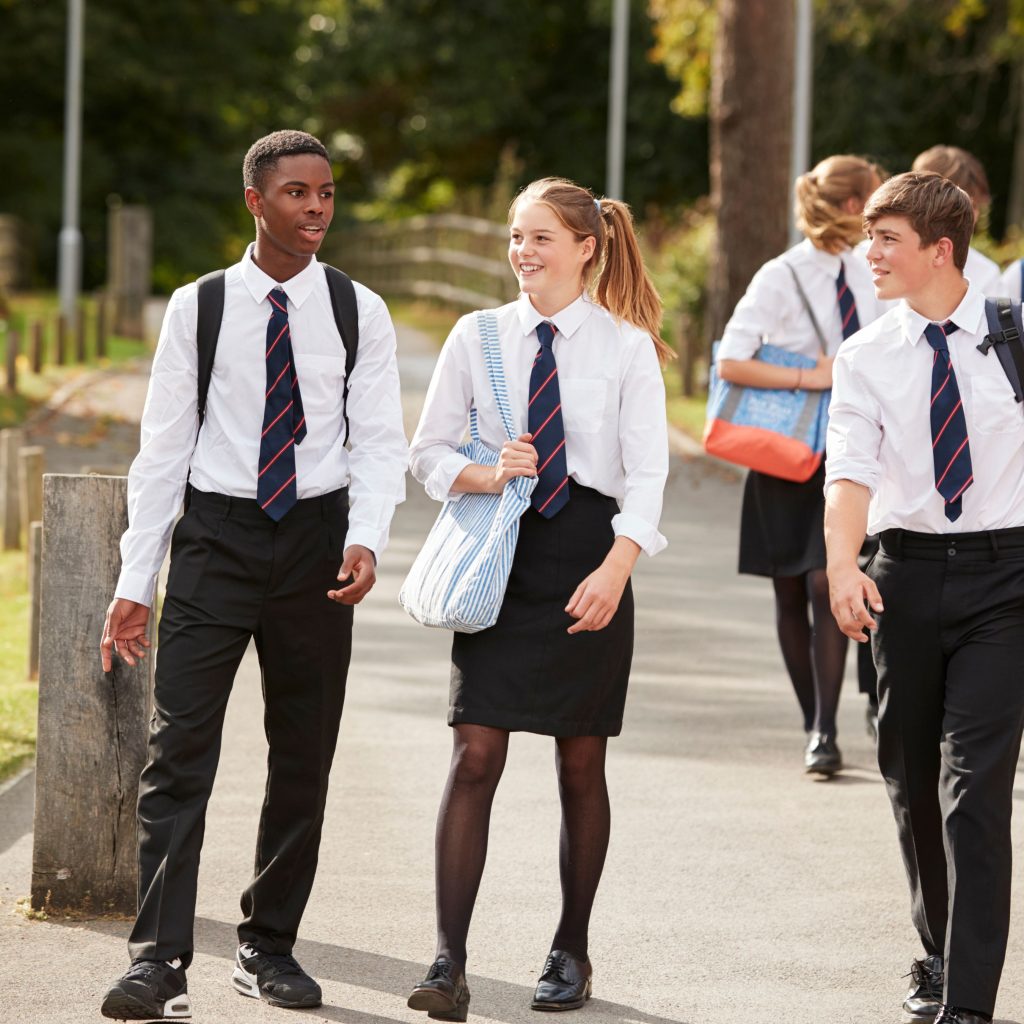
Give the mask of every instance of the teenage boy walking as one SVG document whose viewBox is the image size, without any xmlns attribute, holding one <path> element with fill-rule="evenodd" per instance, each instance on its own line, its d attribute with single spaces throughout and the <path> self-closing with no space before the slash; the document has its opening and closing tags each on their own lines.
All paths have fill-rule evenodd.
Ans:
<svg viewBox="0 0 1024 1024">
<path fill-rule="evenodd" d="M 846 343 L 837 357 L 827 447 L 825 526 L 832 610 L 844 633 L 864 643 L 869 629 L 879 676 L 878 758 L 891 800 L 911 891 L 912 915 L 925 952 L 912 966 L 913 985 L 904 1004 L 904 1020 L 972 1024 L 991 1020 L 1005 952 L 1010 908 L 1012 790 L 1024 716 L 1024 413 L 995 353 L 984 355 L 977 347 L 988 332 L 983 296 L 962 275 L 974 222 L 971 200 L 958 186 L 933 173 L 911 172 L 888 180 L 870 199 L 863 213 L 871 243 L 867 254 L 879 298 L 903 301 Z M 880 550 L 864 574 L 855 560 L 866 530 L 880 534 Z"/>
<path fill-rule="evenodd" d="M 358 349 L 350 381 L 325 269 L 315 258 L 333 214 L 334 188 L 328 154 L 320 142 L 304 132 L 280 131 L 254 142 L 243 162 L 245 202 L 255 221 L 256 240 L 224 275 L 224 305 L 204 420 L 198 400 L 197 285 L 186 286 L 172 295 L 158 345 L 143 418 L 141 448 L 128 477 L 129 528 L 122 539 L 122 570 L 104 628 L 100 654 L 106 671 L 115 652 L 130 664 L 143 656 L 157 573 L 170 540 L 171 563 L 161 621 L 148 763 L 141 777 L 139 801 L 139 908 L 129 943 L 132 966 L 105 995 L 102 1013 L 121 1020 L 187 1017 L 191 1012 L 185 973 L 192 959 L 197 876 L 207 803 L 216 770 L 225 708 L 234 677 L 250 639 L 255 640 L 261 666 L 269 762 L 253 880 L 244 893 L 233 984 L 240 992 L 285 1007 L 319 1006 L 322 991 L 290 955 L 313 882 L 330 770 L 340 722 L 350 653 L 353 608 L 375 584 L 375 561 L 386 544 L 394 506 L 403 499 L 407 448 L 402 426 L 393 324 L 381 299 L 357 283 Z M 188 510 L 171 533 L 188 481 L 192 489 Z"/>
</svg>

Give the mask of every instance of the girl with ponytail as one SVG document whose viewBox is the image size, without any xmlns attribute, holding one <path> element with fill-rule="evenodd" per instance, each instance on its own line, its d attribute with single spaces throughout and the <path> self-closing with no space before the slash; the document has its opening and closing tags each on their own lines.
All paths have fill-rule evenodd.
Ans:
<svg viewBox="0 0 1024 1024">
<path fill-rule="evenodd" d="M 411 453 L 411 471 L 432 497 L 443 501 L 466 492 L 499 492 L 516 476 L 538 477 L 530 508 L 524 513 L 505 598 L 496 625 L 475 634 L 454 633 L 448 722 L 453 728 L 453 755 L 436 831 L 437 943 L 435 962 L 409 998 L 409 1006 L 441 1019 L 465 1020 L 470 998 L 465 977 L 467 931 L 485 860 L 491 803 L 505 763 L 510 731 L 526 731 L 554 737 L 562 818 L 560 853 L 562 912 L 532 1001 L 533 1009 L 564 1010 L 581 1007 L 592 991 L 587 928 L 608 845 L 610 814 L 605 769 L 606 740 L 620 731 L 633 647 L 633 601 L 629 577 L 641 551 L 655 556 L 667 543 L 658 529 L 669 456 L 661 363 L 672 354 L 659 337 L 662 305 L 643 264 L 629 208 L 619 200 L 599 199 L 573 182 L 549 177 L 528 185 L 511 204 L 509 258 L 522 292 L 518 300 L 495 311 L 512 415 L 519 437 L 508 441 L 491 392 L 474 314 L 459 320 L 439 356 Z M 458 453 L 472 408 L 476 408 L 481 439 L 500 453 L 497 467 L 474 464 Z"/>
<path fill-rule="evenodd" d="M 832 360 L 842 341 L 885 311 L 875 296 L 866 259 L 853 248 L 863 240 L 862 209 L 881 181 L 877 167 L 860 157 L 843 155 L 826 158 L 795 182 L 795 220 L 806 239 L 762 267 L 755 275 L 725 329 L 716 359 L 720 377 L 752 388 L 828 390 L 832 385 Z M 843 766 L 836 740 L 836 716 L 848 643 L 832 617 L 825 570 L 823 464 L 807 483 L 795 483 L 750 471 L 743 494 L 739 560 L 739 572 L 772 577 L 775 593 L 776 625 L 783 658 L 801 709 L 806 736 L 805 771 L 829 776 Z M 818 364 L 808 369 L 771 365 L 754 358 L 764 342 L 812 357 Z"/>
</svg>

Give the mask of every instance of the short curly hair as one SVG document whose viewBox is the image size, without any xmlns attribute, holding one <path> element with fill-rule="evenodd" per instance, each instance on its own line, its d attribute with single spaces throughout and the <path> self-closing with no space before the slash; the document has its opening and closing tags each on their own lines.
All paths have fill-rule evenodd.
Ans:
<svg viewBox="0 0 1024 1024">
<path fill-rule="evenodd" d="M 318 155 L 329 161 L 329 155 L 323 143 L 311 134 L 297 130 L 278 130 L 259 139 L 251 145 L 243 161 L 243 185 L 247 188 L 251 187 L 259 191 L 263 188 L 266 174 L 275 168 L 280 158 L 293 155 L 308 154 Z"/>
</svg>

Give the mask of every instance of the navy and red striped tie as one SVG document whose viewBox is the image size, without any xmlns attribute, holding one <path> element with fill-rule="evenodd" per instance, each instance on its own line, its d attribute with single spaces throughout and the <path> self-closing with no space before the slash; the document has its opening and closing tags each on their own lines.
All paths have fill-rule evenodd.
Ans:
<svg viewBox="0 0 1024 1024">
<path fill-rule="evenodd" d="M 945 517 L 954 522 L 962 513 L 962 496 L 973 481 L 969 441 L 965 416 L 960 393 L 948 350 L 947 335 L 958 329 L 950 320 L 941 326 L 933 323 L 926 327 L 925 336 L 934 353 L 933 360 L 930 417 L 934 468 L 936 488 L 945 500 Z"/>
<path fill-rule="evenodd" d="M 842 336 L 845 340 L 861 329 L 856 308 L 856 302 L 853 294 L 845 280 L 845 268 L 841 260 L 839 273 L 836 282 L 838 301 L 842 325 Z"/>
<path fill-rule="evenodd" d="M 565 437 L 556 364 L 552 348 L 555 330 L 552 324 L 543 321 L 536 329 L 540 345 L 531 373 L 528 418 L 528 431 L 538 455 L 538 483 L 531 497 L 531 503 L 541 516 L 549 518 L 555 515 L 569 500 Z"/>
<path fill-rule="evenodd" d="M 266 383 L 265 406 L 258 467 L 257 499 L 263 511 L 275 521 L 279 521 L 297 501 L 296 469 L 294 448 L 307 435 L 299 384 L 294 363 L 287 309 L 287 297 L 282 289 L 271 290 L 268 296 L 271 306 L 266 343 Z"/>
</svg>

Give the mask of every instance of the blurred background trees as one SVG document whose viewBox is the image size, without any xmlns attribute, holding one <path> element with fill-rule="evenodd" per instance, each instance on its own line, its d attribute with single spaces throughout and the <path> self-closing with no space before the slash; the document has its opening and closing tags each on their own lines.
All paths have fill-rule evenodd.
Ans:
<svg viewBox="0 0 1024 1024">
<path fill-rule="evenodd" d="M 103 281 L 107 199 L 150 205 L 155 217 L 155 286 L 164 291 L 236 256 L 252 229 L 241 203 L 240 161 L 249 142 L 275 127 L 300 126 L 321 135 L 336 161 L 340 218 L 379 220 L 425 211 L 454 210 L 501 218 L 517 186 L 541 174 L 562 174 L 603 191 L 611 0 L 185 0 L 141 5 L 132 0 L 87 0 L 82 208 L 87 288 Z M 712 216 L 748 238 L 744 245 L 720 234 L 728 261 L 715 264 L 731 296 L 763 259 L 782 248 L 788 208 L 788 109 L 791 77 L 791 0 L 632 0 L 625 198 L 634 205 L 673 315 L 667 334 L 681 345 L 683 333 L 704 332 Z M 812 161 L 840 150 L 867 154 L 892 171 L 904 170 L 917 152 L 937 142 L 960 144 L 980 156 L 994 190 L 988 246 L 1007 237 L 1011 252 L 1024 212 L 1024 0 L 816 0 Z M 0 0 L 0 93 L 4 130 L 0 135 L 0 210 L 23 218 L 31 255 L 31 284 L 52 284 L 59 224 L 65 5 L 61 0 Z"/>
</svg>

